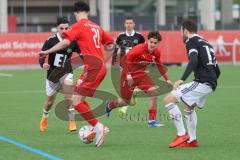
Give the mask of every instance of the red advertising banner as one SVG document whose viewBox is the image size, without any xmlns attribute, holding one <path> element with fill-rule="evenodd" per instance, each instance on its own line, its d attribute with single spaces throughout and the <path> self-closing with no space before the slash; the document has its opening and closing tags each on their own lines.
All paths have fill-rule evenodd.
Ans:
<svg viewBox="0 0 240 160">
<path fill-rule="evenodd" d="M 50 34 L 48 33 L 23 33 L 19 34 L 10 33 L 6 34 L 0 34 L 0 64 L 9 64 L 37 64 L 38 60 L 36 54 L 37 51 L 41 50 L 43 44 Z"/>
<path fill-rule="evenodd" d="M 35 53 L 40 50 L 42 46 L 45 41 L 52 33 L 9 33 L 7 34 L 0 34 L 0 65 L 6 65 L 25 64 L 23 65 L 32 64 L 38 64 L 38 59 Z M 216 51 L 217 60 L 220 62 L 232 62 L 235 55 L 236 61 L 240 61 L 240 31 L 205 31 L 203 32 L 199 32 L 199 34 L 209 41 L 214 47 Z M 162 54 L 162 58 L 164 63 L 180 63 L 187 62 L 187 56 L 186 51 L 180 32 L 174 31 L 168 32 L 160 32 L 163 39 L 159 46 L 161 50 Z M 119 32 L 111 32 L 111 34 L 115 39 Z M 147 32 L 143 32 L 143 33 L 146 38 Z"/>
</svg>

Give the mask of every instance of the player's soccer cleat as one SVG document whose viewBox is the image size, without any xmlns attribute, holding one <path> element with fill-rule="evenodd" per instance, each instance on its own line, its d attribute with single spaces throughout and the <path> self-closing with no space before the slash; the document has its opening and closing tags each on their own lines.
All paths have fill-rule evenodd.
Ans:
<svg viewBox="0 0 240 160">
<path fill-rule="evenodd" d="M 106 136 L 109 131 L 109 128 L 104 125 L 102 125 L 101 130 L 100 128 L 97 132 L 96 130 L 96 137 L 95 135 L 96 143 L 96 147 L 99 147 L 104 143 L 105 139 Z"/>
<path fill-rule="evenodd" d="M 118 110 L 119 114 L 126 114 L 127 112 L 128 111 L 124 108 L 121 108 Z"/>
<path fill-rule="evenodd" d="M 69 131 L 72 131 L 70 132 L 75 131 L 77 130 L 76 124 L 74 120 L 70 120 L 69 123 Z"/>
<path fill-rule="evenodd" d="M 194 141 L 188 142 L 187 141 L 182 143 L 179 145 L 178 146 L 178 147 L 185 148 L 195 148 L 199 146 L 199 144 L 197 140 L 192 140 Z"/>
<path fill-rule="evenodd" d="M 41 132 L 45 132 L 47 128 L 48 120 L 48 118 L 44 117 L 43 116 L 40 122 L 40 130 Z"/>
<path fill-rule="evenodd" d="M 110 115 L 111 109 L 109 109 L 109 103 L 110 102 L 106 101 L 105 106 L 105 111 L 106 117 L 110 117 Z"/>
<path fill-rule="evenodd" d="M 181 144 L 187 141 L 188 139 L 189 141 L 189 136 L 186 132 L 186 134 L 182 136 L 176 136 L 176 138 L 169 144 L 169 148 L 173 148 L 176 147 Z"/>
<path fill-rule="evenodd" d="M 154 120 L 152 120 L 147 122 L 149 123 L 147 125 L 150 127 L 163 127 L 165 125 Z"/>
</svg>

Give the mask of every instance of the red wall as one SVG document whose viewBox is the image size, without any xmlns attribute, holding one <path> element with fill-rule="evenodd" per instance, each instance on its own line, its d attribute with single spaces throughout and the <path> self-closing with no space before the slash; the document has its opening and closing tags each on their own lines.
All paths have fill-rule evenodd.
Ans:
<svg viewBox="0 0 240 160">
<path fill-rule="evenodd" d="M 44 41 L 52 34 L 50 33 L 9 33 L 7 34 L 0 34 L 0 65 L 7 64 L 38 64 L 38 59 L 35 53 L 40 50 Z M 179 63 L 186 62 L 187 60 L 186 52 L 184 44 L 183 44 L 180 32 L 161 32 L 162 37 L 163 39 L 159 46 L 162 52 L 163 58 L 164 63 Z M 240 40 L 240 31 L 205 31 L 198 33 L 206 39 L 213 44 L 216 43 L 217 39 L 222 35 L 225 42 L 227 43 L 231 43 L 236 40 Z M 232 55 L 220 55 L 219 49 L 216 48 L 217 61 L 225 62 L 232 61 Z M 238 44 L 237 49 L 237 59 L 240 60 L 240 47 Z M 225 48 L 227 52 L 231 53 L 233 49 L 231 46 L 226 46 Z M 111 32 L 110 34 L 115 38 L 119 32 Z M 147 32 L 142 32 L 146 36 Z"/>
</svg>

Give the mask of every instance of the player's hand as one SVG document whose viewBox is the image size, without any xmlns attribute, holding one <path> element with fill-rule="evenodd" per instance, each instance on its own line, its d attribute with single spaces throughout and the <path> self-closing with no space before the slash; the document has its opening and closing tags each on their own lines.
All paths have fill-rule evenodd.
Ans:
<svg viewBox="0 0 240 160">
<path fill-rule="evenodd" d="M 44 58 L 45 57 L 49 54 L 47 51 L 41 51 L 37 53 L 40 58 Z"/>
<path fill-rule="evenodd" d="M 171 80 L 167 80 L 166 82 L 169 87 L 169 88 L 173 88 L 173 84 L 174 85 L 172 81 Z"/>
<path fill-rule="evenodd" d="M 115 50 L 116 46 L 114 43 L 110 43 L 110 44 L 105 45 L 105 49 L 106 51 L 110 51 L 110 52 Z"/>
<path fill-rule="evenodd" d="M 48 63 L 44 63 L 43 66 L 43 70 L 49 70 L 50 66 Z"/>
<path fill-rule="evenodd" d="M 129 73 L 127 76 L 127 80 L 128 86 L 132 86 L 134 82 L 134 81 L 131 75 Z"/>
<path fill-rule="evenodd" d="M 180 86 L 181 85 L 185 82 L 183 80 L 179 80 L 175 82 L 173 86 L 175 88 L 173 89 L 178 89 Z"/>
</svg>

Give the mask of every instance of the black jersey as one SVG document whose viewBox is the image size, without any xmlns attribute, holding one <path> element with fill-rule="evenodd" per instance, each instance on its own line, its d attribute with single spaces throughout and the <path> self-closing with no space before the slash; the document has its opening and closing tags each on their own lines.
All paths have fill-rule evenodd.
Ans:
<svg viewBox="0 0 240 160">
<path fill-rule="evenodd" d="M 217 86 L 217 80 L 220 74 L 220 71 L 216 60 L 214 48 L 209 44 L 209 42 L 204 39 L 196 34 L 193 35 L 193 36 L 186 41 L 186 48 L 188 53 L 188 57 L 190 57 L 191 54 L 196 54 L 197 56 L 197 62 L 196 66 L 193 70 L 195 79 L 193 80 L 195 81 L 209 85 L 213 88 L 214 91 Z"/>
<path fill-rule="evenodd" d="M 67 48 L 56 52 L 56 53 L 49 54 L 48 61 L 49 66 L 50 64 L 50 68 L 47 72 L 47 79 L 55 83 L 59 81 L 60 78 L 64 75 L 68 73 L 72 73 L 71 57 L 73 52 L 75 52 L 80 53 L 80 49 L 78 46 L 76 41 L 73 41 Z M 62 39 L 59 34 L 56 34 L 52 36 L 47 40 L 46 40 L 42 48 L 43 51 L 47 50 L 51 48 L 61 41 Z M 45 60 L 45 58 L 41 59 L 40 57 L 39 62 L 42 68 L 42 66 Z"/>
<path fill-rule="evenodd" d="M 119 34 L 116 40 L 117 47 L 116 48 L 114 52 L 113 51 L 112 64 L 114 64 L 117 60 L 117 56 L 119 53 L 121 57 L 124 55 L 135 46 L 138 44 L 146 42 L 145 41 L 144 37 L 139 33 L 134 31 L 133 32 L 131 35 L 126 32 L 123 32 Z"/>
<path fill-rule="evenodd" d="M 144 37 L 139 33 L 134 31 L 133 32 L 130 36 L 128 33 L 124 32 L 120 33 L 116 40 L 116 45 L 117 43 L 118 47 L 120 50 L 121 55 L 124 55 L 135 46 L 138 44 L 146 42 L 145 41 Z"/>
</svg>

